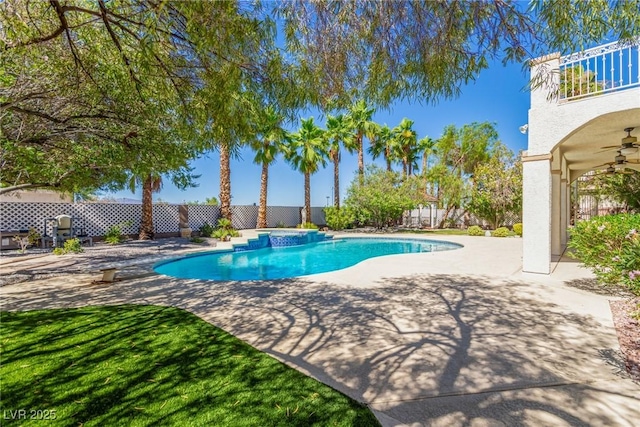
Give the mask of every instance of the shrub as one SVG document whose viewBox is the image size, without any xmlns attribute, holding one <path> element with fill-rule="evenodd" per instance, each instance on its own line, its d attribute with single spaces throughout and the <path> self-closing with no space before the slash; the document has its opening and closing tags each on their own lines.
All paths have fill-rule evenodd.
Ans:
<svg viewBox="0 0 640 427">
<path fill-rule="evenodd" d="M 276 228 L 286 228 L 286 224 L 282 221 L 280 221 L 276 224 Z"/>
<path fill-rule="evenodd" d="M 504 227 L 500 227 L 493 231 L 492 236 L 495 237 L 505 237 L 509 236 L 509 232 L 508 228 Z"/>
<path fill-rule="evenodd" d="M 58 247 L 53 250 L 53 255 L 64 255 L 68 253 L 81 253 L 85 250 L 82 248 L 80 240 L 76 238 L 72 238 L 74 239 L 69 239 L 65 241 L 62 248 Z"/>
<path fill-rule="evenodd" d="M 41 235 L 34 227 L 30 228 L 27 236 L 29 243 L 32 246 L 37 246 L 39 243 L 42 236 Z"/>
<path fill-rule="evenodd" d="M 476 225 L 474 225 L 469 227 L 468 227 L 467 231 L 469 236 L 484 236 L 485 233 L 483 229 L 480 227 Z"/>
<path fill-rule="evenodd" d="M 82 248 L 80 240 L 76 238 L 72 238 L 74 239 L 69 239 L 64 242 L 63 249 L 64 249 L 66 253 L 80 253 L 84 252 L 84 249 Z"/>
<path fill-rule="evenodd" d="M 211 237 L 216 238 L 221 240 L 225 240 L 225 237 L 228 235 L 224 229 L 216 229 L 212 232 Z"/>
<path fill-rule="evenodd" d="M 231 237 L 239 237 L 240 233 L 232 227 L 232 223 L 229 219 L 225 218 L 220 218 L 218 221 L 218 226 L 216 229 L 212 230 L 210 236 L 222 240 L 226 240 Z"/>
<path fill-rule="evenodd" d="M 214 230 L 211 236 L 212 237 L 217 238 L 221 240 L 226 240 L 227 237 L 238 237 L 241 235 L 240 234 L 237 230 L 233 229 L 228 229 L 221 228 Z"/>
<path fill-rule="evenodd" d="M 306 223 L 296 225 L 296 228 L 307 229 L 313 229 L 317 230 L 319 227 L 313 223 L 311 222 L 304 222 Z"/>
<path fill-rule="evenodd" d="M 12 240 L 20 246 L 19 252 L 23 254 L 24 254 L 27 248 L 30 244 L 28 236 L 20 236 L 16 235 L 14 236 L 13 236 Z"/>
<path fill-rule="evenodd" d="M 192 237 L 190 240 L 190 242 L 198 244 L 204 243 L 204 239 L 203 239 L 199 237 Z"/>
<path fill-rule="evenodd" d="M 214 227 L 210 224 L 206 222 L 201 226 L 200 230 L 200 235 L 204 237 L 213 237 L 213 232 L 215 231 L 215 227 Z"/>
<path fill-rule="evenodd" d="M 350 227 L 355 221 L 355 215 L 352 209 L 348 207 L 337 208 L 335 207 L 325 207 L 324 210 L 326 221 L 328 227 L 334 230 L 341 230 Z"/>
<path fill-rule="evenodd" d="M 572 231 L 569 246 L 573 251 L 574 255 L 587 267 L 591 269 L 601 283 L 610 285 L 625 284 L 635 295 L 640 295 L 640 236 L 638 232 L 640 228 L 640 215 L 624 214 L 595 217 L 589 220 L 578 222 Z"/>
<path fill-rule="evenodd" d="M 363 176 L 357 175 L 349 186 L 344 204 L 354 210 L 357 223 L 369 223 L 377 228 L 382 228 L 395 223 L 402 218 L 403 212 L 414 208 L 424 201 L 421 195 L 424 191 L 424 182 L 416 176 L 403 178 L 400 174 L 383 170 L 372 164 L 365 171 Z"/>
<path fill-rule="evenodd" d="M 219 219 L 218 220 L 217 227 L 220 229 L 229 229 L 233 228 L 232 225 L 232 221 L 227 218 L 221 218 Z"/>
<path fill-rule="evenodd" d="M 131 221 L 127 221 L 112 226 L 108 229 L 104 236 L 104 241 L 109 244 L 115 245 L 120 243 L 126 238 L 123 234 L 123 228 L 131 226 L 132 222 Z"/>
<path fill-rule="evenodd" d="M 522 237 L 523 229 L 523 224 L 521 223 L 515 223 L 513 226 L 513 230 L 518 236 Z"/>
<path fill-rule="evenodd" d="M 28 232 L 27 236 L 20 236 L 16 235 L 12 237 L 12 240 L 17 243 L 20 247 L 19 251 L 24 254 L 27 248 L 31 246 L 37 246 L 39 243 L 41 238 L 41 234 L 31 227 Z"/>
</svg>

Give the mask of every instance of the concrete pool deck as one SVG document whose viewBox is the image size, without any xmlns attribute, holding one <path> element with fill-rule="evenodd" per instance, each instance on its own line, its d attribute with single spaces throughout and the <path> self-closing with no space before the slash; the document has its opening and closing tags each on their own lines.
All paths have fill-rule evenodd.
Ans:
<svg viewBox="0 0 640 427">
<path fill-rule="evenodd" d="M 464 248 L 443 252 L 399 255 L 370 259 L 348 269 L 299 278 L 259 282 L 210 282 L 199 280 L 181 280 L 153 274 L 147 257 L 123 267 L 122 281 L 107 285 L 90 282 L 100 277 L 94 271 L 96 266 L 41 280 L 0 287 L 3 310 L 17 310 L 129 303 L 168 305 L 183 308 L 224 329 L 265 352 L 370 406 L 384 426 L 516 426 L 634 426 L 640 419 L 640 387 L 624 376 L 607 298 L 567 286 L 568 281 L 591 278 L 590 274 L 573 262 L 558 262 L 551 277 L 521 274 L 522 239 L 455 236 L 427 237 L 464 244 Z M 57 263 L 72 263 L 71 258 L 46 256 L 32 259 L 31 270 L 45 266 L 50 270 Z M 1 262 L 2 274 L 25 268 L 29 262 Z M 194 248 L 179 248 L 169 253 L 190 251 Z"/>
</svg>

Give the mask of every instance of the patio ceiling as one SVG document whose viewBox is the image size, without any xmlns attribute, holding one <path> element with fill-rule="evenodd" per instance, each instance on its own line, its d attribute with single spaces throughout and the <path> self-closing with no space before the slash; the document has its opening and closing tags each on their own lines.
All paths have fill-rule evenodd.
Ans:
<svg viewBox="0 0 640 427">
<path fill-rule="evenodd" d="M 619 145 L 626 135 L 625 128 L 631 127 L 635 128 L 630 135 L 637 137 L 640 143 L 640 109 L 632 109 L 600 116 L 574 132 L 559 145 L 562 153 L 565 157 L 569 168 L 572 172 L 572 180 L 589 170 L 606 168 L 600 166 L 606 163 L 612 163 L 617 153 L 616 149 L 605 150 L 601 147 Z M 634 160 L 640 162 L 640 150 L 634 154 L 627 156 L 627 160 Z M 627 167 L 640 171 L 640 164 L 627 164 Z"/>
</svg>

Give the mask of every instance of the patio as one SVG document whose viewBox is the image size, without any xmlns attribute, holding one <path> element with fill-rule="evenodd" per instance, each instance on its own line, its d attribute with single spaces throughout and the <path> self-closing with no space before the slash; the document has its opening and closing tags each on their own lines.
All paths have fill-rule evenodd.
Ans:
<svg viewBox="0 0 640 427">
<path fill-rule="evenodd" d="M 120 262 L 122 281 L 107 285 L 90 283 L 100 277 L 95 268 L 105 266 L 101 259 L 113 252 L 94 247 L 78 258 L 45 256 L 22 262 L 3 257 L 1 266 L 3 274 L 22 269 L 36 275 L 45 267 L 51 272 L 51 262 L 59 262 L 59 276 L 2 286 L 2 310 L 12 310 L 130 303 L 168 305 L 183 308 L 224 329 L 265 352 L 360 401 L 367 403 L 384 425 L 583 425 L 632 426 L 640 416 L 637 400 L 640 387 L 625 377 L 608 303 L 610 297 L 598 296 L 567 286 L 568 282 L 591 277 L 574 262 L 558 262 L 550 276 L 522 274 L 522 239 L 448 236 L 444 239 L 464 244 L 463 249 L 437 253 L 402 255 L 368 260 L 348 269 L 313 276 L 270 282 L 212 282 L 173 279 L 152 273 L 149 261 L 203 248 L 180 241 L 151 244 L 126 260 L 109 259 L 110 264 Z M 106 248 L 123 252 L 122 247 Z"/>
</svg>

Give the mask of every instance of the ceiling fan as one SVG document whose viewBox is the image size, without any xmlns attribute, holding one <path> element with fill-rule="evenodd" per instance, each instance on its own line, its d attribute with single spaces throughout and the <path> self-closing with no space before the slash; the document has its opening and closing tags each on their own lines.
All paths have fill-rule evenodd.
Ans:
<svg viewBox="0 0 640 427">
<path fill-rule="evenodd" d="M 614 163 L 607 163 L 608 167 L 602 171 L 598 173 L 593 174 L 593 176 L 611 175 L 618 174 L 633 174 L 633 172 L 624 170 L 625 168 L 624 163 L 621 163 L 623 164 L 612 162 Z M 603 166 L 605 165 L 600 165 Z"/>
<path fill-rule="evenodd" d="M 631 136 L 630 132 L 635 129 L 633 127 L 629 127 L 624 129 L 625 132 L 627 132 L 627 137 L 622 138 L 621 145 L 610 146 L 600 147 L 604 151 L 612 149 L 617 149 L 621 156 L 625 156 L 633 154 L 639 151 L 640 145 L 637 144 L 637 137 Z"/>
<path fill-rule="evenodd" d="M 618 171 L 618 173 L 633 173 L 624 171 L 628 164 L 640 164 L 640 160 L 627 160 L 626 156 L 622 154 L 622 150 L 618 150 L 617 155 L 614 159 L 614 162 L 609 162 L 595 167 L 595 169 L 608 165 L 605 173 L 609 174 Z"/>
</svg>

